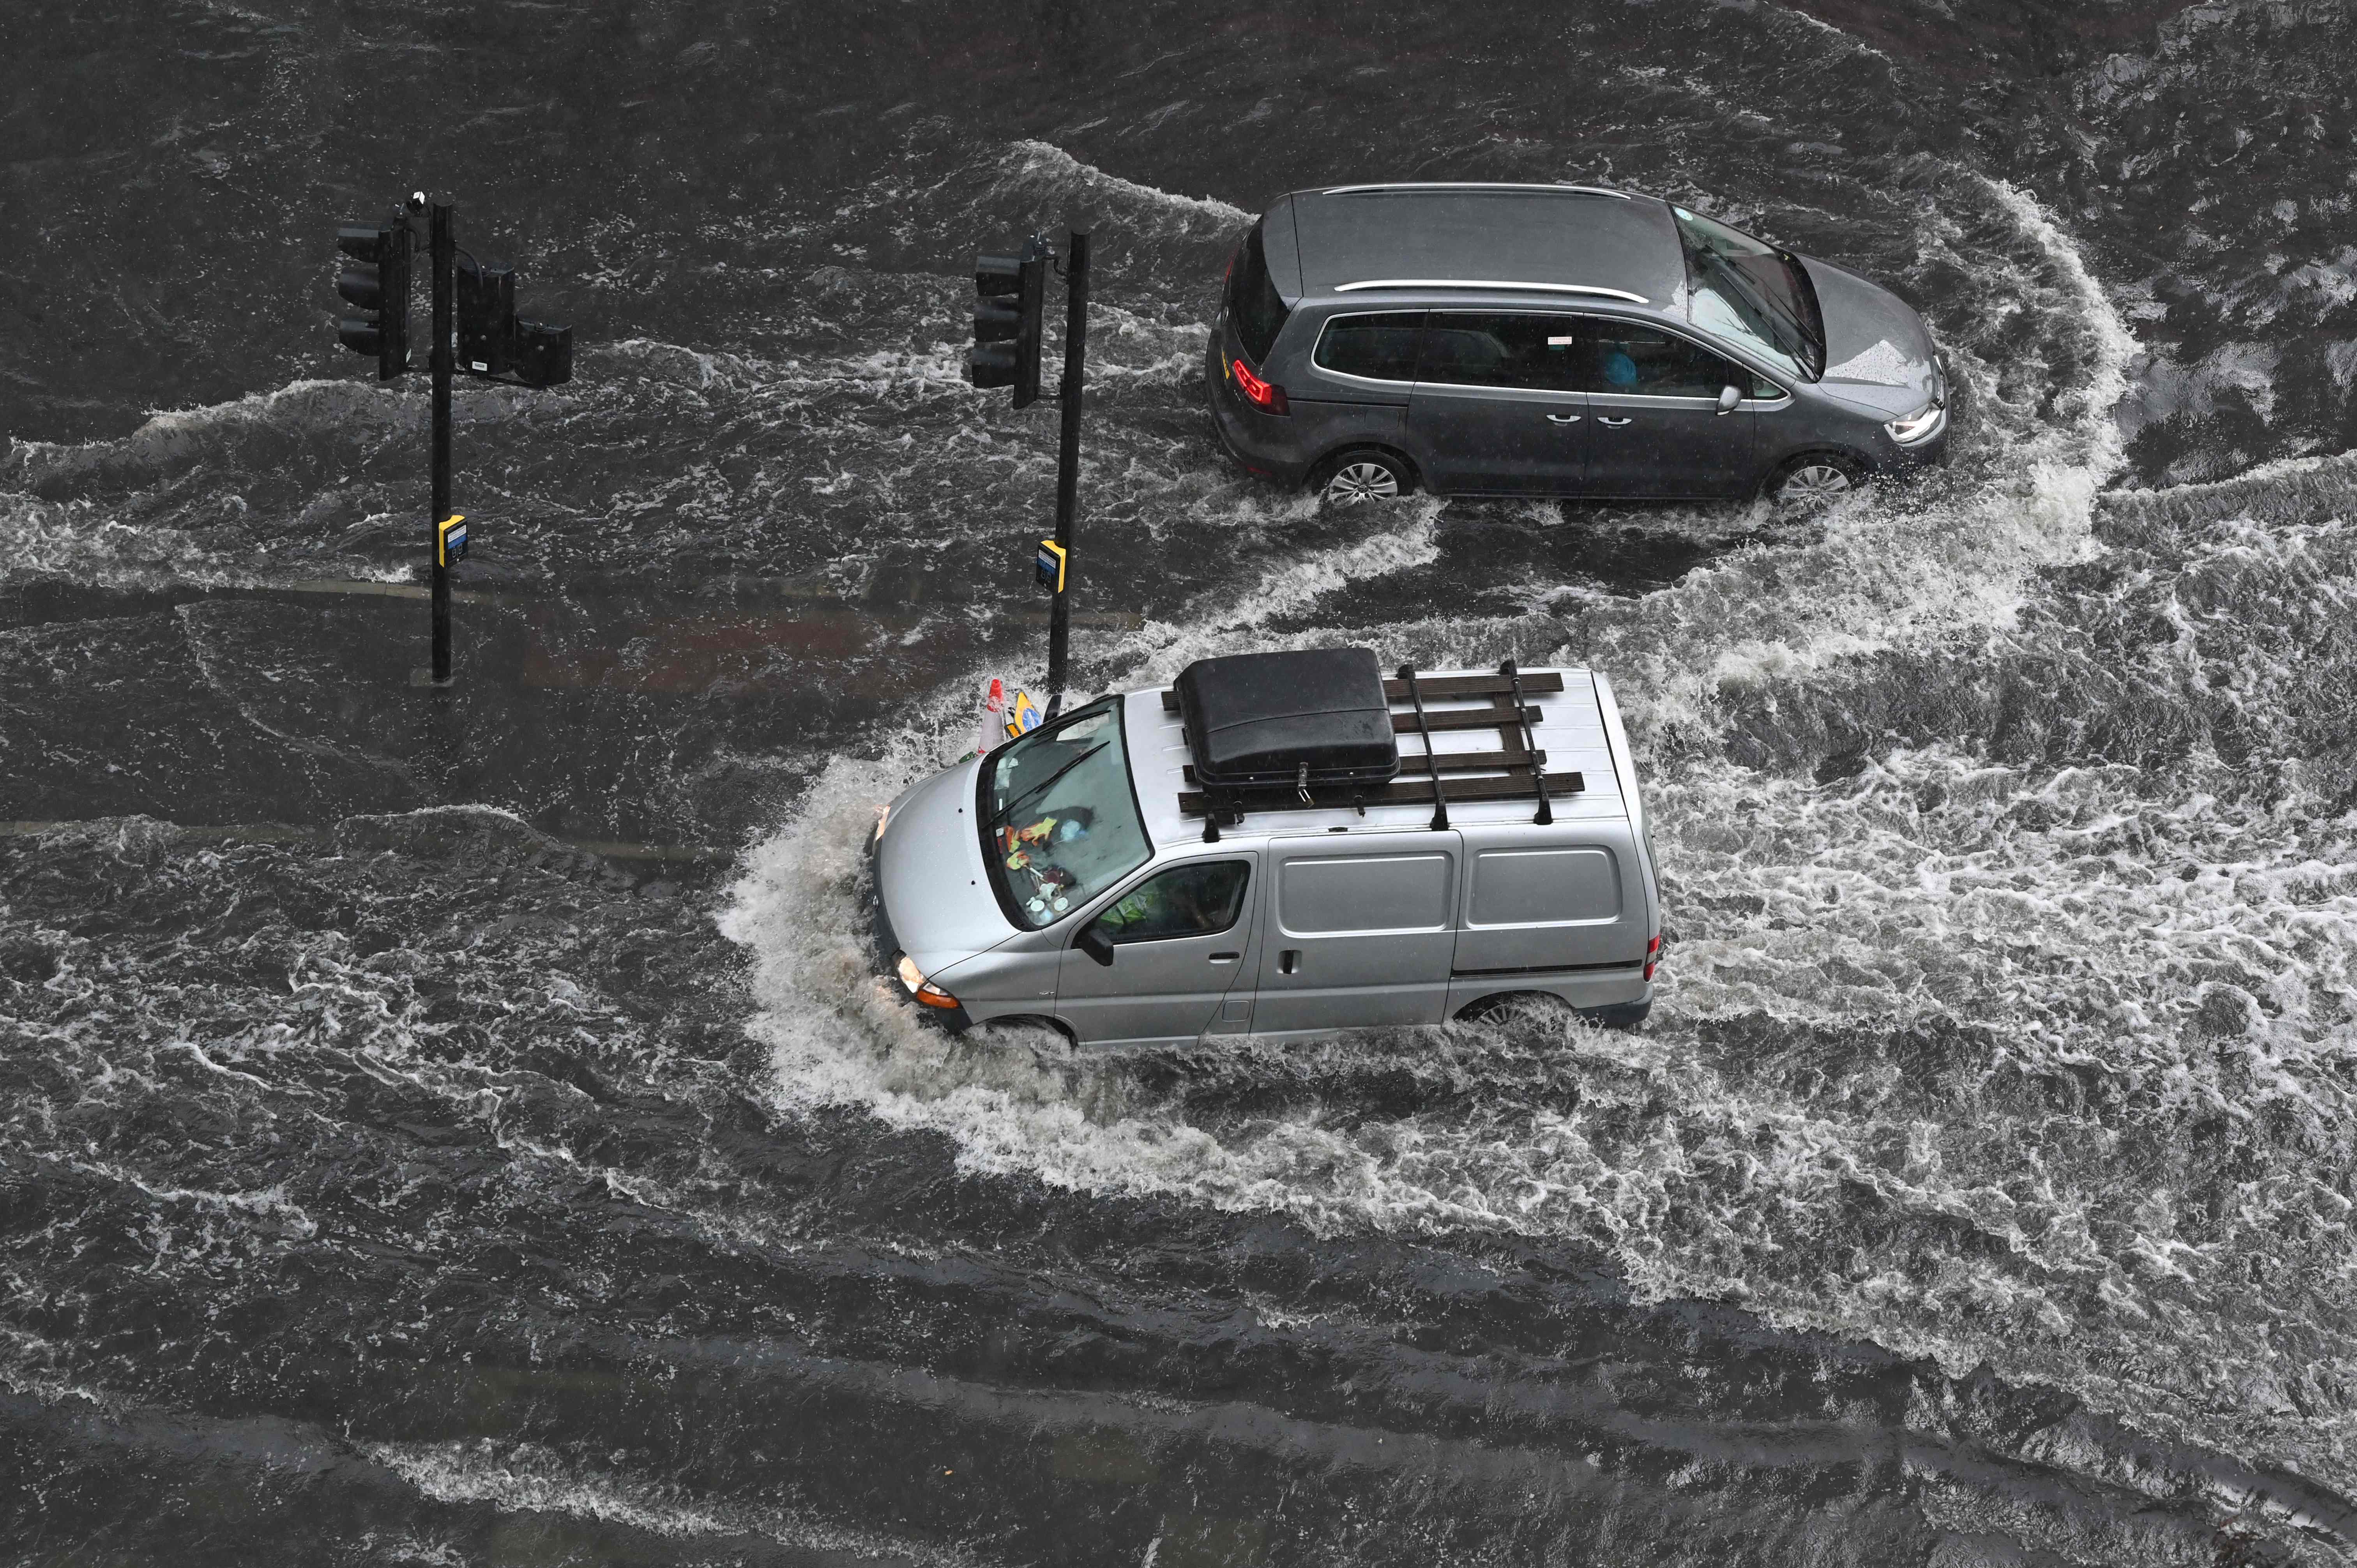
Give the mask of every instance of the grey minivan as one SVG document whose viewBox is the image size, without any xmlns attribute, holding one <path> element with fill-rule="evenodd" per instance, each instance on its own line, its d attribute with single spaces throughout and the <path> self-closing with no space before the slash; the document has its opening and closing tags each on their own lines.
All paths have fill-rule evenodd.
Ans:
<svg viewBox="0 0 2357 1568">
<path fill-rule="evenodd" d="M 1249 472 L 1344 503 L 1398 496 L 1420 486 L 1441 494 L 1652 499 L 1770 497 L 1789 504 L 1821 504 L 1872 475 L 1945 461 L 1948 382 L 1926 326 L 1914 308 L 1878 285 L 1654 197 L 1578 185 L 1390 184 L 1297 191 L 1281 198 L 1248 232 L 1232 258 L 1206 370 L 1219 437 Z"/>
</svg>

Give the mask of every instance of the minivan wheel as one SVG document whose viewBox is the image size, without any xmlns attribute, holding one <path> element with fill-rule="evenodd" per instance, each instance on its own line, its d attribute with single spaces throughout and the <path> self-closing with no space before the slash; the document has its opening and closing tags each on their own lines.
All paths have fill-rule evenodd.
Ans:
<svg viewBox="0 0 2357 1568">
<path fill-rule="evenodd" d="M 1781 510 L 1800 513 L 1812 512 L 1827 507 L 1857 488 L 1864 478 L 1864 469 L 1853 461 L 1830 454 L 1809 454 L 1784 464 L 1767 487 L 1767 498 Z"/>
<path fill-rule="evenodd" d="M 1346 450 L 1328 465 L 1317 489 L 1320 501 L 1336 505 L 1358 505 L 1371 501 L 1394 499 L 1412 490 L 1414 482 L 1405 464 L 1396 456 L 1374 448 Z"/>
</svg>

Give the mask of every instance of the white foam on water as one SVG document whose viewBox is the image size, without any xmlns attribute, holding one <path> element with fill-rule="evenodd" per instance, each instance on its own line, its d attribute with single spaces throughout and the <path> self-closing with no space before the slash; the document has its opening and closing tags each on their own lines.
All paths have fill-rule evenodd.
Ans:
<svg viewBox="0 0 2357 1568">
<path fill-rule="evenodd" d="M 630 1528 L 667 1538 L 753 1537 L 804 1551 L 843 1552 L 874 1560 L 961 1568 L 978 1560 L 956 1548 L 916 1543 L 823 1524 L 780 1509 L 690 1500 L 673 1488 L 651 1486 L 622 1476 L 591 1473 L 567 1464 L 554 1452 L 535 1444 L 463 1440 L 434 1444 L 370 1443 L 361 1450 L 391 1469 L 426 1498 L 444 1503 L 487 1503 L 505 1511 L 555 1514 Z"/>
<path fill-rule="evenodd" d="M 1720 559 L 1623 610 L 1602 606 L 1587 621 L 1598 661 L 1614 673 L 1641 740 L 1698 745 L 1718 726 L 1723 697 L 1875 651 L 2009 623 L 2037 573 L 2095 553 L 2091 524 L 2095 493 L 2122 464 L 2122 439 L 2110 413 L 2126 389 L 2126 371 L 2137 350 L 2126 325 L 2067 238 L 2031 197 L 2003 182 L 1977 181 L 1997 216 L 2011 223 L 2027 260 L 2014 264 L 2013 287 L 2050 317 L 2055 333 L 2074 337 L 2083 361 L 2077 378 L 2055 388 L 2046 403 L 2011 405 L 1995 371 L 1958 354 L 1987 448 L 1972 485 L 1952 485 L 1927 503 L 1871 495 L 1836 508 L 1815 541 L 1796 547 L 1760 546 Z"/>
<path fill-rule="evenodd" d="M 1213 233 L 1232 233 L 1254 222 L 1255 215 L 1213 197 L 1191 198 L 1120 178 L 1078 159 L 1061 148 L 1044 141 L 1027 139 L 1014 143 L 1003 168 L 1002 181 L 1014 186 L 1049 185 L 1061 192 L 1075 192 L 1106 210 L 1119 209 L 1135 218 L 1148 214 L 1163 215 L 1167 224 Z"/>
</svg>

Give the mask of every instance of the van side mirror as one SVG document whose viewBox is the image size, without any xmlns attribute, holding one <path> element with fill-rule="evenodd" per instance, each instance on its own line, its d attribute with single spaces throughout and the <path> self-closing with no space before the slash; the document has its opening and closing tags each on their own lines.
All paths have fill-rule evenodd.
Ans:
<svg viewBox="0 0 2357 1568">
<path fill-rule="evenodd" d="M 1114 961 L 1114 944 L 1101 922 L 1092 922 L 1081 931 L 1074 943 L 1075 948 L 1083 952 L 1102 966 L 1112 966 Z"/>
<path fill-rule="evenodd" d="M 1719 414 L 1727 414 L 1737 411 L 1742 400 L 1742 392 L 1736 386 L 1729 384 L 1723 387 L 1717 398 L 1716 412 Z"/>
</svg>

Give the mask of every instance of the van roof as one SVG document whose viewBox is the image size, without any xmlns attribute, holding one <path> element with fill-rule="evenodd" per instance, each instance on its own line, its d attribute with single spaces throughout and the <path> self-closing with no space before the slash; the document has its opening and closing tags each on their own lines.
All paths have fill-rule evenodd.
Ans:
<svg viewBox="0 0 2357 1568">
<path fill-rule="evenodd" d="M 1561 675 L 1563 690 L 1530 695 L 1541 719 L 1532 726 L 1532 744 L 1545 754 L 1546 773 L 1581 772 L 1584 787 L 1577 793 L 1550 796 L 1557 822 L 1621 819 L 1631 815 L 1615 763 L 1630 766 L 1616 709 L 1608 718 L 1609 690 L 1587 669 L 1537 666 L 1522 671 L 1524 681 L 1545 674 Z M 1125 693 L 1124 720 L 1135 790 L 1148 833 L 1159 850 L 1203 841 L 1204 818 L 1181 811 L 1178 797 L 1198 788 L 1186 776 L 1191 755 L 1179 713 L 1165 705 L 1165 687 Z M 1434 811 L 1429 803 L 1369 805 L 1362 815 L 1348 807 L 1248 811 L 1241 825 L 1222 825 L 1226 842 L 1337 828 L 1409 830 L 1428 829 Z M 1490 800 L 1450 800 L 1451 826 L 1532 822 L 1537 798 L 1533 794 Z M 1501 744 L 1496 728 L 1437 730 L 1431 737 L 1439 753 L 1494 751 Z M 1424 737 L 1411 731 L 1399 735 L 1402 783 L 1423 779 Z M 1490 706 L 1489 697 L 1426 698 L 1429 714 Z M 1496 675 L 1496 670 L 1418 671 L 1419 682 Z M 1445 772 L 1443 786 L 1504 775 L 1501 769 L 1492 774 Z"/>
<path fill-rule="evenodd" d="M 1610 289 L 1660 307 L 1670 304 L 1684 284 L 1684 256 L 1667 205 L 1655 198 L 1570 185 L 1417 184 L 1335 187 L 1288 195 L 1304 295 L 1376 300 L 1383 292 L 1349 286 L 1391 281 L 1541 285 L 1540 289 Z"/>
</svg>

